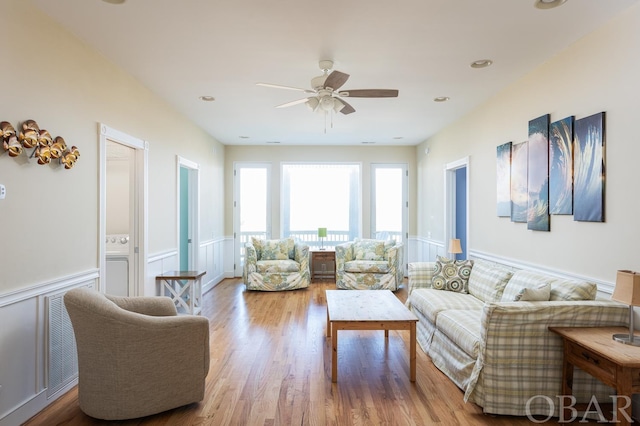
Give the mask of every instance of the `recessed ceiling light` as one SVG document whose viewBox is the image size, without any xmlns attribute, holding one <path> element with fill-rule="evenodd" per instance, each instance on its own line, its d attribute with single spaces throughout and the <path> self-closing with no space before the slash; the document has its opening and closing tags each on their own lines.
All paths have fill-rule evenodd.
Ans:
<svg viewBox="0 0 640 426">
<path fill-rule="evenodd" d="M 484 68 L 489 66 L 492 65 L 493 61 L 489 59 L 480 59 L 482 60 L 477 60 L 472 62 L 470 65 L 471 68 L 479 69 L 480 68 Z"/>
<path fill-rule="evenodd" d="M 398 140 L 400 140 L 404 138 L 401 136 L 395 136 L 397 137 L 393 137 L 393 139 Z"/>
<path fill-rule="evenodd" d="M 535 0 L 534 5 L 535 8 L 542 9 L 551 9 L 560 6 L 566 2 L 566 0 Z"/>
<path fill-rule="evenodd" d="M 441 96 L 433 99 L 435 103 L 436 102 L 445 102 L 449 100 L 450 100 L 450 98 L 446 96 Z"/>
<path fill-rule="evenodd" d="M 215 98 L 212 96 L 206 95 L 202 95 L 204 96 L 200 96 L 199 99 L 206 102 L 210 102 L 215 101 Z"/>
<path fill-rule="evenodd" d="M 125 3 L 126 0 L 102 0 L 106 3 L 115 4 L 121 4 Z"/>
<path fill-rule="evenodd" d="M 244 135 L 240 135 L 239 138 L 242 139 L 248 139 L 251 137 Z"/>
<path fill-rule="evenodd" d="M 360 143 L 365 144 L 374 144 L 377 142 L 373 141 L 363 141 Z"/>
<path fill-rule="evenodd" d="M 278 141 L 268 141 L 265 143 L 270 144 L 279 144 L 282 142 Z"/>
</svg>

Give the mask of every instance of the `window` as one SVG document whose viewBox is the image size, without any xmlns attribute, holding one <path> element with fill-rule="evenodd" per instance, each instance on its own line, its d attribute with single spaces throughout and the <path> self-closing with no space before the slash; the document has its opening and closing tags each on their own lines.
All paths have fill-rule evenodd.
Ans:
<svg viewBox="0 0 640 426">
<path fill-rule="evenodd" d="M 352 240 L 360 235 L 360 164 L 284 164 L 282 175 L 282 228 L 284 237 L 292 236 L 313 246 L 320 245 L 317 233 L 318 228 L 327 228 L 327 236 L 322 244 L 331 247 L 341 242 Z"/>
</svg>

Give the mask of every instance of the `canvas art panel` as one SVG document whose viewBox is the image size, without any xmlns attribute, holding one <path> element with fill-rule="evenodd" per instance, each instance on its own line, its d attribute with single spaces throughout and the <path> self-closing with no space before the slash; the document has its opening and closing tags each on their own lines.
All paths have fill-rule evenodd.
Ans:
<svg viewBox="0 0 640 426">
<path fill-rule="evenodd" d="M 571 215 L 573 211 L 573 129 L 574 117 L 570 116 L 558 121 L 551 123 L 549 131 L 549 208 L 550 214 L 563 215 Z"/>
<path fill-rule="evenodd" d="M 511 183 L 511 221 L 527 223 L 527 202 L 528 198 L 527 189 L 527 176 L 528 156 L 527 141 L 512 145 Z"/>
<path fill-rule="evenodd" d="M 549 205 L 549 114 L 546 114 L 530 121 L 529 126 L 528 149 L 528 189 L 527 228 L 531 230 L 544 231 L 550 231 Z"/>
<path fill-rule="evenodd" d="M 511 154 L 512 142 L 508 142 L 497 147 L 497 217 L 511 217 Z"/>
<path fill-rule="evenodd" d="M 575 121 L 574 126 L 574 221 L 604 222 L 605 159 L 604 152 L 605 145 L 604 128 L 605 113 L 601 112 Z"/>
</svg>

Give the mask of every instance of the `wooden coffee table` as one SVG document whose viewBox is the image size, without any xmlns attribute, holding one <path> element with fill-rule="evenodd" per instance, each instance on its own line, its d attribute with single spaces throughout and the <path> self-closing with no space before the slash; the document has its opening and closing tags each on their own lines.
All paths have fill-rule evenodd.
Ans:
<svg viewBox="0 0 640 426">
<path fill-rule="evenodd" d="M 410 330 L 410 338 L 409 356 L 410 362 L 410 381 L 415 382 L 416 378 L 416 324 L 418 319 L 390 290 L 326 290 L 327 306 L 327 336 L 332 337 L 332 382 L 337 382 L 337 370 L 338 330 L 385 330 L 385 338 L 388 338 L 389 330 Z"/>
</svg>

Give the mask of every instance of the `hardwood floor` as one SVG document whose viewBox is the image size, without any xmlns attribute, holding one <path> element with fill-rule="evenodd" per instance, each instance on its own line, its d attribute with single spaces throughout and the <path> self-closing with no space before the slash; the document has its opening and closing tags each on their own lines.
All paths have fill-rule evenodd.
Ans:
<svg viewBox="0 0 640 426">
<path fill-rule="evenodd" d="M 491 416 L 482 414 L 481 409 L 473 404 L 464 404 L 460 390 L 435 367 L 418 346 L 417 353 L 417 382 L 409 382 L 408 331 L 391 331 L 387 342 L 382 331 L 344 331 L 339 334 L 338 383 L 331 383 L 331 363 L 330 340 L 326 338 L 326 289 L 335 289 L 335 283 L 327 281 L 312 284 L 306 289 L 283 292 L 247 292 L 240 279 L 227 279 L 204 295 L 203 315 L 210 319 L 211 365 L 207 380 L 205 399 L 201 402 L 149 417 L 115 423 L 125 425 L 377 425 L 518 425 L 533 424 L 525 417 Z M 99 425 L 113 423 L 90 418 L 79 410 L 76 387 L 24 424 L 29 425 Z M 404 302 L 407 295 L 405 286 L 395 294 Z"/>
</svg>

